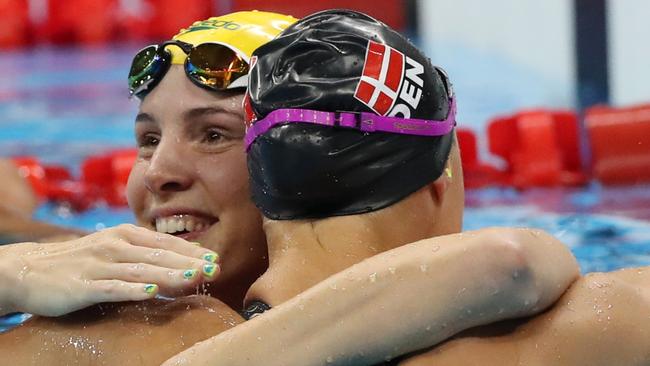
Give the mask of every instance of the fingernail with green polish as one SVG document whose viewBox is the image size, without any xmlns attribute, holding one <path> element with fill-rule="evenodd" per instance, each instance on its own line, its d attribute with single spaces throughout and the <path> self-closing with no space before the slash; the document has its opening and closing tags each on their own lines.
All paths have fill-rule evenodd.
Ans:
<svg viewBox="0 0 650 366">
<path fill-rule="evenodd" d="M 152 294 L 157 293 L 158 289 L 158 285 L 154 284 L 148 284 L 144 286 L 144 291 L 148 294 Z"/>
<path fill-rule="evenodd" d="M 198 270 L 194 269 L 193 269 L 188 269 L 183 272 L 183 277 L 186 279 L 192 279 L 197 276 Z"/>
<path fill-rule="evenodd" d="M 219 257 L 217 253 L 207 253 L 203 255 L 203 259 L 209 262 L 214 263 L 216 262 Z"/>
<path fill-rule="evenodd" d="M 203 267 L 203 274 L 207 277 L 212 278 L 214 275 L 216 271 L 217 267 L 215 264 L 209 263 L 211 264 L 205 264 Z"/>
</svg>

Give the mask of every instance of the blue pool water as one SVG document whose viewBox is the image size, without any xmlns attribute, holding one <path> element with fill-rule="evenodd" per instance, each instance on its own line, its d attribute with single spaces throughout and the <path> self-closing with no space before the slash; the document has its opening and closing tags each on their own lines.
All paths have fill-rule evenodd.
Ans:
<svg viewBox="0 0 650 366">
<path fill-rule="evenodd" d="M 67 165 L 75 174 L 84 157 L 118 147 L 129 147 L 133 145 L 132 125 L 138 102 L 128 99 L 126 76 L 132 54 L 142 45 L 127 45 L 108 48 L 66 49 L 47 48 L 0 54 L 0 156 L 33 155 L 45 162 Z M 568 245 L 579 260 L 583 272 L 606 271 L 624 267 L 650 265 L 650 185 L 633 187 L 607 188 L 595 184 L 588 187 L 567 189 L 538 189 L 521 192 L 510 189 L 486 189 L 467 192 L 466 229 L 474 229 L 488 226 L 521 226 L 542 228 L 555 235 Z M 45 205 L 38 209 L 35 217 L 59 224 L 92 230 L 134 220 L 128 208 L 118 209 L 100 207 L 81 213 L 73 213 L 64 207 Z"/>
</svg>

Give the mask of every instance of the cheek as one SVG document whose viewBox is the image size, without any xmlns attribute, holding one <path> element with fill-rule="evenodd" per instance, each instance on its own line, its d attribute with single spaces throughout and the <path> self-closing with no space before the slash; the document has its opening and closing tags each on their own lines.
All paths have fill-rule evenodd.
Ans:
<svg viewBox="0 0 650 366">
<path fill-rule="evenodd" d="M 144 183 L 144 173 L 146 169 L 144 162 L 136 161 L 129 175 L 126 190 L 128 204 L 138 220 L 140 221 L 140 217 L 144 209 L 144 203 L 147 190 Z"/>
<path fill-rule="evenodd" d="M 218 203 L 221 208 L 229 210 L 234 209 L 239 209 L 251 205 L 250 196 L 248 185 L 248 174 L 245 159 L 241 153 L 233 153 L 226 156 L 222 156 L 210 162 L 206 171 L 207 173 L 204 180 L 211 195 Z"/>
</svg>

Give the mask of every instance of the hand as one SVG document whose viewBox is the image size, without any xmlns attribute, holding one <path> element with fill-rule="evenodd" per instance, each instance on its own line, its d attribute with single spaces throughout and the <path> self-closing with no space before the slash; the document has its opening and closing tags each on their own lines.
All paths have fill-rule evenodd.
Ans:
<svg viewBox="0 0 650 366">
<path fill-rule="evenodd" d="M 25 243 L 0 246 L 0 314 L 17 311 L 47 316 L 59 316 L 100 302 L 138 301 L 153 298 L 158 292 L 169 297 L 192 291 L 201 282 L 214 280 L 219 270 L 216 253 L 177 237 L 130 225 L 122 225 L 73 240 L 46 244 Z"/>
</svg>

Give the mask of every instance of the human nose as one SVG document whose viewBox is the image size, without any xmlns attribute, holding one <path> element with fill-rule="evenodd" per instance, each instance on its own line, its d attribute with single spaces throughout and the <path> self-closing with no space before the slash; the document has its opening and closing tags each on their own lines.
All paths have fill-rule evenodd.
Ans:
<svg viewBox="0 0 650 366">
<path fill-rule="evenodd" d="M 145 185 L 148 190 L 156 194 L 162 194 L 176 192 L 186 190 L 192 185 L 192 177 L 188 169 L 191 159 L 184 159 L 184 150 L 183 145 L 175 139 L 161 139 L 152 156 L 148 167 L 145 173 Z"/>
</svg>

